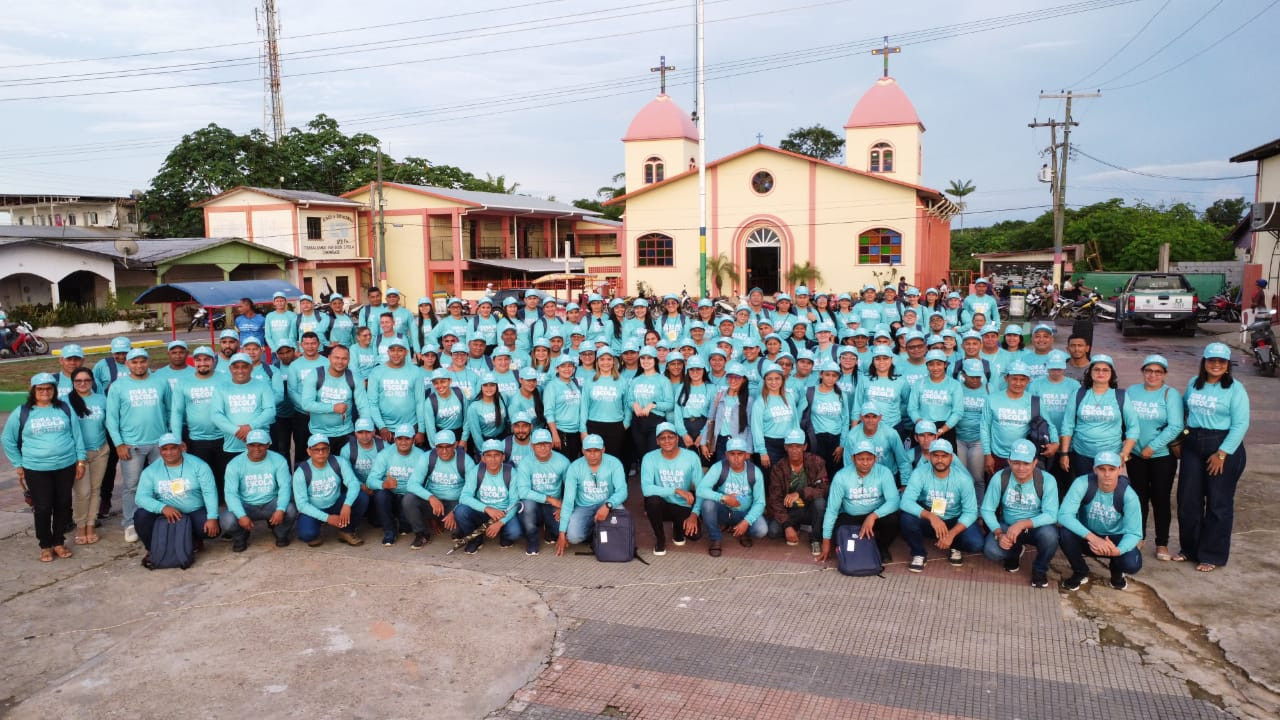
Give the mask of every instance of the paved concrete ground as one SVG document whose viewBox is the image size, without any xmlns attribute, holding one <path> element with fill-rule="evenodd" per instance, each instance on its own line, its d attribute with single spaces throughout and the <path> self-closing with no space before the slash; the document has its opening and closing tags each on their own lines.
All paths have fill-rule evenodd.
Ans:
<svg viewBox="0 0 1280 720">
<path fill-rule="evenodd" d="M 138 716 L 173 710 L 170 692 L 193 688 L 195 716 L 238 710 L 271 717 L 326 708 L 339 716 L 547 718 L 934 717 L 1174 718 L 1276 717 L 1280 679 L 1271 624 L 1280 603 L 1272 589 L 1280 578 L 1266 508 L 1275 507 L 1278 446 L 1279 382 L 1238 367 L 1253 402 L 1249 469 L 1240 487 L 1232 563 L 1209 575 L 1150 557 L 1129 592 L 1116 592 L 1097 582 L 1073 596 L 1028 587 L 1027 568 L 1013 576 L 973 555 L 957 570 L 936 556 L 920 576 L 891 563 L 883 578 L 848 578 L 814 564 L 806 549 L 765 541 L 748 550 L 728 541 L 724 557 L 713 560 L 698 542 L 653 558 L 646 522 L 637 540 L 650 566 L 598 564 L 592 557 L 526 556 L 490 545 L 474 556 L 448 555 L 438 540 L 417 553 L 406 545 L 276 549 L 260 539 L 240 557 L 217 541 L 192 570 L 146 572 L 114 528 L 71 561 L 38 564 L 28 516 L 20 512 L 11 470 L 0 466 L 0 600 L 5 612 L 0 714 Z M 1123 383 L 1137 382 L 1137 365 L 1146 353 L 1160 351 L 1172 360 L 1171 382 L 1183 386 L 1207 337 L 1119 339 L 1109 327 L 1097 327 L 1097 350 L 1115 354 Z M 1052 579 L 1066 569 L 1059 557 Z"/>
</svg>

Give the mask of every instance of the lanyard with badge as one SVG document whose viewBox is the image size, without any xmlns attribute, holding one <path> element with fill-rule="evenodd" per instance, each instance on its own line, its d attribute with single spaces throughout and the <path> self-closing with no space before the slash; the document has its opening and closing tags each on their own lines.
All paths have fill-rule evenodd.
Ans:
<svg viewBox="0 0 1280 720">
<path fill-rule="evenodd" d="M 181 497 L 185 495 L 187 485 L 184 472 L 185 464 L 184 459 L 179 468 L 178 476 L 176 480 L 169 470 L 169 465 L 165 463 L 165 470 L 169 480 L 168 486 L 170 494 L 176 497 Z"/>
<path fill-rule="evenodd" d="M 949 473 L 943 485 L 943 490 L 942 497 L 935 496 L 931 502 L 931 513 L 940 517 L 946 513 L 948 503 L 947 498 L 951 476 Z"/>
</svg>

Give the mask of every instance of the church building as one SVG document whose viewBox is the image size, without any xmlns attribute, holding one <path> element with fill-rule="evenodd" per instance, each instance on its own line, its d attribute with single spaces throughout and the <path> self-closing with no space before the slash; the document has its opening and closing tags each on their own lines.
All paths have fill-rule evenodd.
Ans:
<svg viewBox="0 0 1280 720">
<path fill-rule="evenodd" d="M 726 257 L 738 268 L 740 283 L 726 282 L 722 289 L 729 296 L 758 286 L 768 294 L 793 290 L 786 277 L 790 269 L 810 262 L 823 276 L 812 290 L 859 288 L 866 283 L 896 282 L 903 275 L 914 285 L 926 288 L 948 273 L 950 254 L 950 219 L 959 209 L 939 191 L 920 185 L 923 162 L 922 138 L 925 128 L 904 91 L 887 72 L 858 100 L 845 124 L 845 165 L 837 164 L 758 143 L 707 164 L 707 258 Z M 642 281 L 656 292 L 678 291 L 683 287 L 696 294 L 699 284 L 699 231 L 698 132 L 689 115 L 663 92 L 638 112 L 624 135 L 626 194 L 610 202 L 627 203 L 619 240 L 623 260 L 621 285 L 631 294 Z M 714 293 L 715 281 L 708 273 L 707 288 Z"/>
</svg>

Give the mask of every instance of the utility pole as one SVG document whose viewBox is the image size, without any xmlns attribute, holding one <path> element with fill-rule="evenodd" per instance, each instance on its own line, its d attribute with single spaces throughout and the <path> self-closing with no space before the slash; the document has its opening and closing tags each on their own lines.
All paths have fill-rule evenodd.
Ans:
<svg viewBox="0 0 1280 720">
<path fill-rule="evenodd" d="M 698 158 L 699 184 L 699 218 L 700 226 L 699 235 L 700 261 L 699 266 L 700 298 L 707 298 L 707 224 L 706 161 L 706 109 L 705 86 L 705 15 L 704 0 L 697 0 L 696 11 L 696 26 L 697 96 Z"/>
<path fill-rule="evenodd" d="M 377 228 L 378 238 L 379 282 L 379 286 L 385 288 L 387 281 L 386 246 L 385 241 L 385 201 L 383 193 L 382 168 L 382 155 L 380 144 L 377 148 L 377 187 L 376 198 L 378 217 L 378 224 Z"/>
<path fill-rule="evenodd" d="M 1067 169 L 1069 159 L 1071 127 L 1080 125 L 1071 118 L 1072 102 L 1073 98 L 1096 98 L 1101 96 L 1099 92 L 1089 93 L 1075 93 L 1071 91 L 1060 93 L 1040 93 L 1040 99 L 1065 99 L 1065 119 L 1061 123 L 1051 119 L 1047 122 L 1035 122 L 1028 124 L 1030 128 L 1047 127 L 1051 128 L 1051 144 L 1049 150 L 1053 158 L 1051 191 L 1053 196 L 1053 206 L 1054 218 L 1053 231 L 1054 244 L 1053 283 L 1060 289 L 1063 277 L 1063 241 L 1065 217 Z M 1057 130 L 1060 126 L 1063 130 L 1063 140 L 1061 144 L 1057 143 Z"/>
<path fill-rule="evenodd" d="M 278 42 L 279 22 L 276 11 L 275 0 L 264 0 L 264 8 L 266 19 L 266 48 L 272 115 L 272 134 L 273 140 L 278 142 L 284 131 L 284 111 L 281 90 L 281 77 Z"/>
</svg>

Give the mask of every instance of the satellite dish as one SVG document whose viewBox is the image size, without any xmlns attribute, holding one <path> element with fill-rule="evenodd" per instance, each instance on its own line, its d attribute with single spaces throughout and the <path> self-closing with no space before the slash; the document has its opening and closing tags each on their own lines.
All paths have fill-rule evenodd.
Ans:
<svg viewBox="0 0 1280 720">
<path fill-rule="evenodd" d="M 115 247 L 122 257 L 122 265 L 127 269 L 129 259 L 137 255 L 139 251 L 138 243 L 133 238 L 118 238 L 115 242 Z"/>
</svg>

